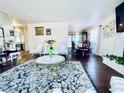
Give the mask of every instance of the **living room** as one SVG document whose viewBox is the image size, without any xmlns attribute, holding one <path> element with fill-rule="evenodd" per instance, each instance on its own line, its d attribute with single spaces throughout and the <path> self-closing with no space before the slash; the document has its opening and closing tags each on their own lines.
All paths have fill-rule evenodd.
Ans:
<svg viewBox="0 0 124 93">
<path fill-rule="evenodd" d="M 123 0 L 109 0 L 101 1 L 97 0 L 91 1 L 76 0 L 72 2 L 71 0 L 40 1 L 27 1 L 23 0 L 19 1 L 13 0 L 14 1 L 4 0 L 5 1 L 0 0 L 0 93 L 76 93 L 123 93 L 124 87 L 122 87 L 124 84 L 124 78 L 122 78 L 124 74 L 124 63 L 123 59 L 124 55 L 124 32 L 117 25 L 117 13 L 123 15 L 123 9 L 119 10 L 119 6 L 123 7 Z M 118 25 L 123 26 L 123 21 L 119 21 Z"/>
</svg>

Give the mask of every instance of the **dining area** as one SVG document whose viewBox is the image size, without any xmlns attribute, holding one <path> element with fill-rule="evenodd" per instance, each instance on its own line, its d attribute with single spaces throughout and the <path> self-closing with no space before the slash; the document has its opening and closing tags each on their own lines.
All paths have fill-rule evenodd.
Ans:
<svg viewBox="0 0 124 93">
<path fill-rule="evenodd" d="M 73 50 L 75 55 L 88 56 L 91 52 L 90 41 L 86 40 L 88 41 L 81 42 L 82 45 L 81 46 L 75 45 L 75 49 Z"/>
<path fill-rule="evenodd" d="M 73 55 L 78 56 L 87 56 L 91 54 L 92 53 L 91 42 L 88 37 L 88 33 L 86 32 L 82 32 L 82 34 L 80 34 L 80 38 L 78 40 L 74 40 L 74 38 L 71 43 L 72 43 L 71 47 L 72 45 L 72 50 L 71 48 Z M 76 39 L 76 34 L 75 37 Z"/>
</svg>

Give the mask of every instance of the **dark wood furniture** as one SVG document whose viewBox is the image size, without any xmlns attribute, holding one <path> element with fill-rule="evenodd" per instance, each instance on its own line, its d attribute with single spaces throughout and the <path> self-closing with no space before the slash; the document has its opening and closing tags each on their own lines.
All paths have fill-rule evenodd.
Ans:
<svg viewBox="0 0 124 93">
<path fill-rule="evenodd" d="M 91 47 L 90 49 L 91 44 L 90 41 L 87 40 L 83 42 L 82 45 L 82 49 L 83 55 L 89 55 L 90 51 L 91 53 Z"/>
<path fill-rule="evenodd" d="M 91 47 L 90 49 L 91 44 L 89 40 L 88 39 L 88 32 L 82 32 L 82 46 L 81 51 L 82 49 L 82 55 L 84 56 L 85 55 L 89 55 L 90 51 L 91 53 Z"/>
<path fill-rule="evenodd" d="M 86 55 L 90 55 L 88 54 L 91 53 L 91 47 L 90 49 L 91 44 L 89 40 L 88 39 L 88 33 L 86 32 L 82 32 L 82 47 L 78 47 L 76 50 L 75 48 L 76 52 L 75 54 L 78 55 L 82 55 L 80 56 L 84 55 L 82 56 Z"/>
</svg>

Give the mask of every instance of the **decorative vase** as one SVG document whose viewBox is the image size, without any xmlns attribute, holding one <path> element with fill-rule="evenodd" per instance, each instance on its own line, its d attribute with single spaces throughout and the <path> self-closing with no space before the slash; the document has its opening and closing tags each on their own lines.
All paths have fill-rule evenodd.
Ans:
<svg viewBox="0 0 124 93">
<path fill-rule="evenodd" d="M 52 57 L 53 51 L 53 49 L 51 48 L 49 48 L 48 51 L 49 56 Z"/>
<path fill-rule="evenodd" d="M 48 51 L 49 56 L 52 57 L 52 56 L 55 52 L 55 41 L 51 40 L 53 41 L 48 42 L 49 46 Z"/>
</svg>

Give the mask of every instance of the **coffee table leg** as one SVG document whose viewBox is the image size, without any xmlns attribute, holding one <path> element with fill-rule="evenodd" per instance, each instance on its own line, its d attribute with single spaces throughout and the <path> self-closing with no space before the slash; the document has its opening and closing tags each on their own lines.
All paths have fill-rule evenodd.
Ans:
<svg viewBox="0 0 124 93">
<path fill-rule="evenodd" d="M 59 72 L 60 68 L 65 64 L 63 63 L 58 64 L 52 65 L 47 67 L 50 72 L 52 73 L 56 80 L 56 82 L 59 77 Z"/>
</svg>

